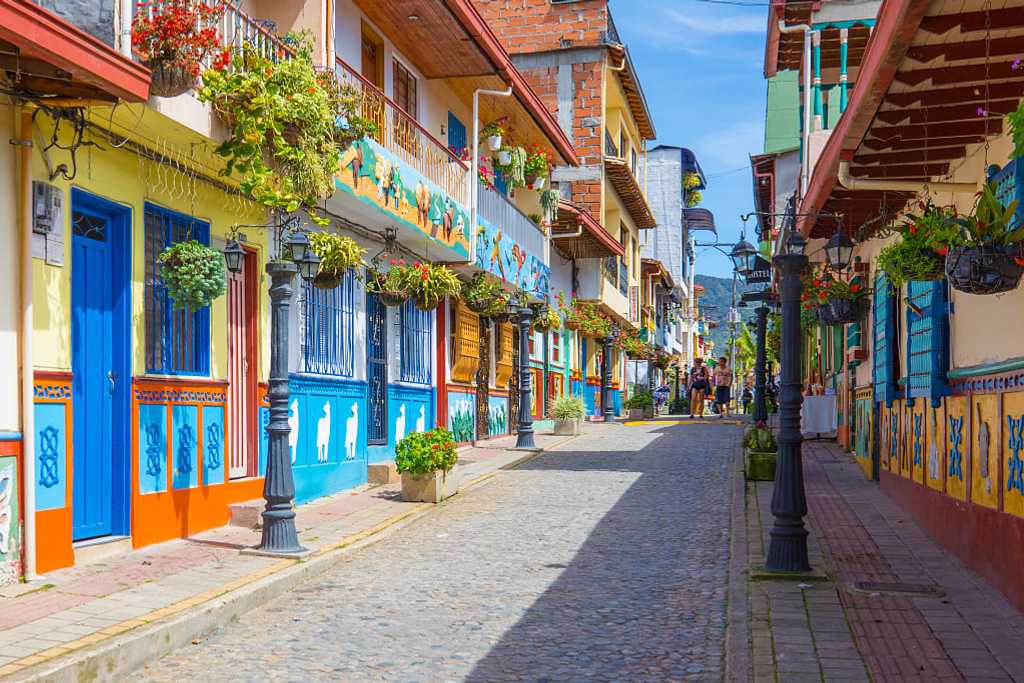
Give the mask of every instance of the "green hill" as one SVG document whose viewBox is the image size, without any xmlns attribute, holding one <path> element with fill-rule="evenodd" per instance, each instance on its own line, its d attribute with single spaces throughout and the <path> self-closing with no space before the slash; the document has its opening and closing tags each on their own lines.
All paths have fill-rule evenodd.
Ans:
<svg viewBox="0 0 1024 683">
<path fill-rule="evenodd" d="M 710 331 L 709 335 L 715 344 L 715 355 L 721 355 L 728 345 L 730 331 L 727 322 L 729 309 L 732 304 L 732 295 L 733 279 L 717 277 L 707 275 L 697 274 L 694 282 L 705 287 L 705 295 L 701 297 L 700 306 L 706 320 L 719 322 L 718 327 Z M 738 280 L 736 286 L 736 295 L 737 301 L 746 288 L 742 280 Z M 753 308 L 739 308 L 740 315 L 743 320 L 749 319 Z"/>
</svg>

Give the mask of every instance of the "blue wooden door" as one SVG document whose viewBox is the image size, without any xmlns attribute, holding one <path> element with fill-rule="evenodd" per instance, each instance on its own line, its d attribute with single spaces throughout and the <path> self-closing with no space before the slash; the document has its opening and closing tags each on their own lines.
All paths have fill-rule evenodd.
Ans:
<svg viewBox="0 0 1024 683">
<path fill-rule="evenodd" d="M 128 350 L 126 260 L 130 251 L 127 234 L 127 210 L 76 190 L 73 194 L 71 224 L 72 269 L 71 310 L 73 449 L 73 537 L 75 541 L 127 532 L 127 458 L 125 453 L 127 414 Z"/>
</svg>

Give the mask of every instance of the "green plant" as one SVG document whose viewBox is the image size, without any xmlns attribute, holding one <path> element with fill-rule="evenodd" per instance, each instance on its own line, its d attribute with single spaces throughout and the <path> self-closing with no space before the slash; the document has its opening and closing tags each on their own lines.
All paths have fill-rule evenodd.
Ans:
<svg viewBox="0 0 1024 683">
<path fill-rule="evenodd" d="M 701 183 L 700 175 L 696 172 L 690 171 L 684 174 L 683 182 L 684 190 L 690 191 L 699 187 Z"/>
<path fill-rule="evenodd" d="M 174 309 L 184 308 L 190 311 L 195 311 L 207 306 L 216 298 L 224 294 L 226 290 L 226 275 L 223 255 L 195 240 L 189 240 L 171 245 L 160 254 L 161 273 L 167 292 L 172 297 Z"/>
<path fill-rule="evenodd" d="M 560 329 L 562 320 L 558 312 L 552 308 L 548 307 L 541 311 L 535 319 L 533 325 L 535 330 L 542 332 Z"/>
<path fill-rule="evenodd" d="M 672 401 L 669 408 L 670 414 L 684 414 L 689 413 L 689 402 L 686 398 L 678 397 Z"/>
<path fill-rule="evenodd" d="M 958 242 L 952 241 L 946 246 L 975 248 L 985 246 L 1007 246 L 1017 244 L 1024 241 L 1024 227 L 1014 228 L 1013 223 L 1018 204 L 1017 200 L 1012 200 L 1009 205 L 1004 205 L 999 201 L 994 184 L 988 183 L 978 195 L 971 214 L 956 220 L 961 228 L 961 238 Z"/>
<path fill-rule="evenodd" d="M 702 191 L 696 189 L 692 190 L 686 190 L 684 200 L 686 207 L 692 208 L 700 204 L 702 200 Z"/>
<path fill-rule="evenodd" d="M 517 146 L 502 150 L 509 153 L 510 160 L 508 164 L 504 165 L 497 163 L 494 164 L 503 174 L 509 187 L 512 188 L 526 186 L 525 173 L 525 166 L 528 155 L 525 149 Z"/>
<path fill-rule="evenodd" d="M 502 288 L 500 282 L 495 278 L 485 273 L 476 273 L 470 282 L 461 284 L 461 296 L 471 310 L 485 316 L 493 316 L 504 311 L 507 307 L 509 298 Z"/>
<path fill-rule="evenodd" d="M 394 297 L 396 295 L 403 299 L 409 298 L 409 286 L 407 281 L 410 274 L 410 270 L 396 267 L 400 264 L 404 266 L 404 260 L 391 260 L 391 268 L 383 272 L 376 266 L 367 269 L 366 276 L 366 289 L 369 293 L 384 294 Z"/>
<path fill-rule="evenodd" d="M 506 133 L 506 129 L 508 122 L 507 117 L 502 117 L 484 125 L 480 132 L 480 138 L 484 139 L 495 136 L 504 136 Z"/>
<path fill-rule="evenodd" d="M 312 249 L 320 259 L 320 267 L 319 272 L 335 276 L 341 276 L 351 269 L 362 263 L 362 257 L 366 250 L 361 247 L 355 240 L 332 233 L 322 232 L 313 232 L 309 237 Z"/>
<path fill-rule="evenodd" d="M 743 442 L 743 446 L 750 450 L 764 452 L 771 452 L 777 450 L 777 445 L 775 437 L 772 431 L 762 422 L 747 430 L 744 435 Z"/>
<path fill-rule="evenodd" d="M 392 270 L 399 270 L 395 277 L 404 285 L 404 291 L 411 297 L 416 299 L 417 306 L 422 310 L 433 310 L 446 297 L 458 295 L 463 285 L 455 273 L 445 265 L 416 262 L 411 265 L 397 264 L 392 266 Z"/>
<path fill-rule="evenodd" d="M 524 176 L 548 177 L 551 153 L 536 145 L 531 145 L 527 153 L 524 163 Z"/>
<path fill-rule="evenodd" d="M 539 228 L 542 224 L 543 220 L 541 214 L 536 213 L 532 213 L 528 216 L 532 222 L 534 222 Z"/>
<path fill-rule="evenodd" d="M 649 357 L 652 353 L 653 349 L 649 344 L 642 340 L 636 332 L 630 331 L 622 334 L 616 342 L 616 346 L 627 354 L 630 359 L 644 359 Z"/>
<path fill-rule="evenodd" d="M 577 329 L 584 334 L 596 338 L 607 338 L 611 332 L 611 322 L 608 318 L 595 304 L 582 302 L 574 298 L 568 306 L 564 305 L 564 299 L 560 297 L 559 303 L 565 317 L 567 327 L 571 329 Z"/>
<path fill-rule="evenodd" d="M 216 150 L 226 162 L 221 174 L 227 176 L 239 173 L 241 190 L 257 202 L 289 212 L 304 208 L 315 223 L 322 226 L 328 223 L 315 212 L 318 203 L 332 194 L 342 146 L 374 130 L 372 122 L 358 115 L 360 99 L 357 90 L 340 88 L 331 72 L 314 70 L 310 40 L 305 35 L 292 38 L 295 53 L 289 58 L 274 62 L 247 45 L 232 57 L 231 68 L 206 70 L 198 98 L 212 103 L 230 127 L 230 135 Z M 344 123 L 339 127 L 339 113 Z"/>
<path fill-rule="evenodd" d="M 580 398 L 571 396 L 562 396 L 552 401 L 551 411 L 554 418 L 560 420 L 582 419 L 585 413 L 585 408 L 583 402 Z"/>
<path fill-rule="evenodd" d="M 544 220 L 549 223 L 554 221 L 557 216 L 559 202 L 561 198 L 561 193 L 557 190 L 549 188 L 542 190 L 539 194 L 539 201 L 543 214 Z"/>
<path fill-rule="evenodd" d="M 1024 100 L 1021 100 L 1016 110 L 1007 115 L 1011 136 L 1014 146 L 1014 150 L 1012 156 L 1015 158 L 1024 156 Z M 1014 70 L 1020 68 L 1021 61 L 1019 59 L 1014 62 Z"/>
<path fill-rule="evenodd" d="M 646 391 L 638 391 L 624 403 L 627 409 L 643 409 L 653 407 L 654 401 L 652 394 Z"/>
<path fill-rule="evenodd" d="M 395 464 L 398 472 L 413 475 L 421 475 L 439 471 L 449 472 L 454 466 L 458 458 L 452 433 L 442 427 L 438 427 L 426 432 L 415 432 L 404 437 L 397 445 L 395 451 Z"/>
<path fill-rule="evenodd" d="M 943 256 L 933 250 L 923 249 L 910 242 L 901 239 L 882 248 L 877 257 L 876 261 L 878 268 L 885 272 L 892 283 L 898 289 L 911 280 L 933 280 L 945 277 Z"/>
</svg>

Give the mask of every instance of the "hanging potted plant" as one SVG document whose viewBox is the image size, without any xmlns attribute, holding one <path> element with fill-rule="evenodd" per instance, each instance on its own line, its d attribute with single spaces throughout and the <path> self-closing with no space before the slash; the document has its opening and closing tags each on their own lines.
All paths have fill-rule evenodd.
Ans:
<svg viewBox="0 0 1024 683">
<path fill-rule="evenodd" d="M 539 201 L 542 212 L 542 216 L 543 222 L 550 225 L 557 219 L 559 203 L 561 199 L 561 193 L 557 190 L 549 188 L 540 191 L 539 197 Z"/>
<path fill-rule="evenodd" d="M 425 312 L 435 310 L 444 298 L 457 295 L 461 292 L 462 283 L 451 269 L 442 264 L 433 264 L 417 262 L 411 265 L 404 265 L 401 261 L 398 265 L 392 265 L 391 271 L 398 270 L 402 282 L 408 297 L 413 298 L 417 307 Z"/>
<path fill-rule="evenodd" d="M 223 4 L 208 4 L 191 0 L 162 0 L 158 2 L 139 3 L 132 24 L 132 46 L 142 62 L 151 72 L 150 93 L 159 97 L 173 97 L 183 94 L 196 86 L 205 59 L 221 48 L 221 39 L 216 27 L 224 12 Z M 223 55 L 220 60 L 227 61 Z"/>
<path fill-rule="evenodd" d="M 461 287 L 461 295 L 468 308 L 475 313 L 489 317 L 505 310 L 508 302 L 508 297 L 497 279 L 484 273 L 476 273 L 469 283 L 463 283 Z"/>
<path fill-rule="evenodd" d="M 561 329 L 561 316 L 553 308 L 545 307 L 537 315 L 534 320 L 533 326 L 536 331 L 545 332 Z"/>
<path fill-rule="evenodd" d="M 405 261 L 392 259 L 390 262 L 391 268 L 386 271 L 382 271 L 375 267 L 368 269 L 366 279 L 366 289 L 368 293 L 375 294 L 385 306 L 394 307 L 402 305 L 410 296 L 410 289 L 407 282 L 410 271 L 404 267 Z"/>
<path fill-rule="evenodd" d="M 486 139 L 489 148 L 491 152 L 497 152 L 502 149 L 502 141 L 506 132 L 507 122 L 507 117 L 502 117 L 486 124 L 481 131 L 481 139 Z"/>
<path fill-rule="evenodd" d="M 819 310 L 819 318 L 824 325 L 839 325 L 857 322 L 865 316 L 868 291 L 858 282 L 849 282 L 836 278 L 832 278 L 827 283 L 826 294 L 827 298 L 825 303 Z"/>
<path fill-rule="evenodd" d="M 950 242 L 945 264 L 946 273 L 952 288 L 965 293 L 983 295 L 1002 293 L 1017 288 L 1024 270 L 1024 261 L 1021 250 L 1021 243 L 1024 239 L 1024 227 L 1013 228 L 1018 203 L 1015 199 L 1006 207 L 998 200 L 993 184 L 987 184 L 978 196 L 971 214 L 958 220 L 961 229 L 958 237 Z"/>
<path fill-rule="evenodd" d="M 505 148 L 500 154 L 496 165 L 497 169 L 501 171 L 509 188 L 526 187 L 525 167 L 527 156 L 526 150 L 521 147 Z"/>
<path fill-rule="evenodd" d="M 635 360 L 646 359 L 649 355 L 650 349 L 646 343 L 641 339 L 637 333 L 630 331 L 622 335 L 617 342 L 618 347 L 626 353 L 629 358 Z"/>
<path fill-rule="evenodd" d="M 578 330 L 584 334 L 597 339 L 606 339 L 611 335 L 612 323 L 605 314 L 601 312 L 595 304 L 583 303 L 573 299 L 573 306 L 576 312 L 576 319 L 578 323 Z"/>
<path fill-rule="evenodd" d="M 549 172 L 551 154 L 536 145 L 532 145 L 529 150 L 524 165 L 524 178 L 526 185 L 535 190 L 542 191 Z"/>
<path fill-rule="evenodd" d="M 362 257 L 365 251 L 355 240 L 332 233 L 322 232 L 310 233 L 310 241 L 312 249 L 320 259 L 319 271 L 313 281 L 314 286 L 323 289 L 333 289 L 340 285 L 346 273 L 353 268 L 362 263 Z"/>
<path fill-rule="evenodd" d="M 938 207 L 929 200 L 919 202 L 920 215 L 908 214 L 905 222 L 896 228 L 899 234 L 898 240 L 884 247 L 879 253 L 877 260 L 878 267 L 885 272 L 895 288 L 899 289 L 908 281 L 937 280 L 945 278 L 945 255 L 948 250 L 947 244 L 959 234 L 960 229 L 954 207 Z"/>
<path fill-rule="evenodd" d="M 176 243 L 166 248 L 160 255 L 161 275 L 168 294 L 172 299 L 175 310 L 183 308 L 193 312 L 209 306 L 212 301 L 226 293 L 226 277 L 224 257 L 221 253 L 195 240 Z"/>
</svg>

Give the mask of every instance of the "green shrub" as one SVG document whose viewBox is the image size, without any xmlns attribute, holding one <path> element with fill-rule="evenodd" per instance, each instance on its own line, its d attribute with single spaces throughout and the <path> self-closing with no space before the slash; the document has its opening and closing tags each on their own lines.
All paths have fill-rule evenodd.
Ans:
<svg viewBox="0 0 1024 683">
<path fill-rule="evenodd" d="M 654 403 L 653 396 L 647 391 L 640 391 L 626 401 L 625 406 L 628 409 L 639 409 L 653 407 Z"/>
<path fill-rule="evenodd" d="M 174 309 L 184 308 L 191 312 L 201 310 L 226 292 L 226 277 L 224 257 L 221 253 L 194 240 L 176 243 L 166 248 L 160 255 L 161 275 L 168 294 L 172 297 Z"/>
<path fill-rule="evenodd" d="M 396 447 L 395 463 L 398 472 L 419 475 L 440 471 L 449 472 L 457 461 L 455 443 L 450 432 L 441 426 L 427 432 L 415 432 L 403 438 Z"/>
<path fill-rule="evenodd" d="M 777 450 L 777 444 L 773 432 L 762 423 L 748 430 L 744 435 L 743 444 L 745 448 L 756 451 L 768 452 Z"/>
<path fill-rule="evenodd" d="M 585 410 L 583 402 L 580 398 L 569 396 L 561 396 L 552 403 L 552 413 L 555 419 L 562 420 L 569 420 L 583 418 Z"/>
</svg>

